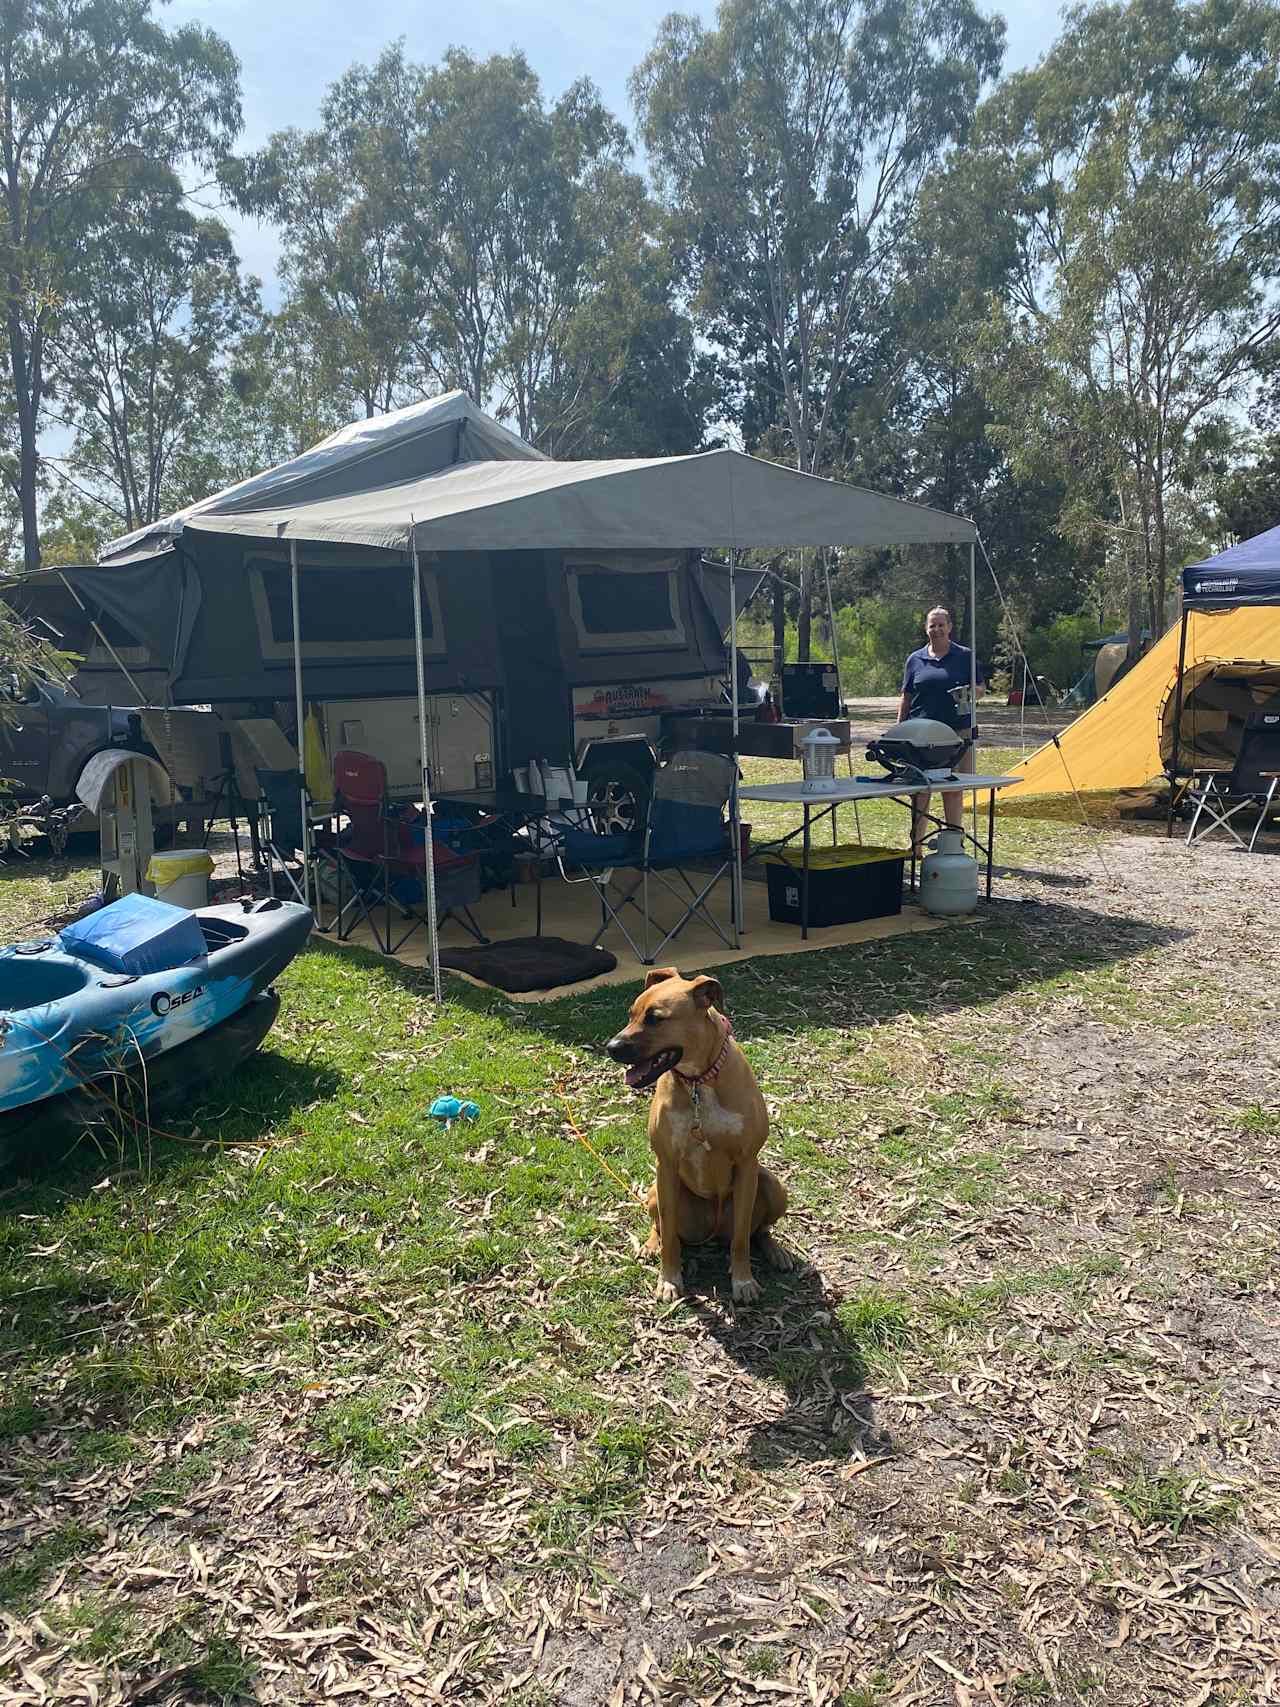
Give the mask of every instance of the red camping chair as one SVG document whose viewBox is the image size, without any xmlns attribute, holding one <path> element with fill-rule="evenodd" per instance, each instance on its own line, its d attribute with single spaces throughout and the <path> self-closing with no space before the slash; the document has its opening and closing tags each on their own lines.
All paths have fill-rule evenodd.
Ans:
<svg viewBox="0 0 1280 1707">
<path fill-rule="evenodd" d="M 345 939 L 359 917 L 364 919 L 383 953 L 394 954 L 425 921 L 425 916 L 414 911 L 426 901 L 426 842 L 415 840 L 415 825 L 397 812 L 388 800 L 385 765 L 369 754 L 343 749 L 334 755 L 334 812 L 347 818 L 347 829 L 338 837 L 334 852 L 340 874 L 335 928 L 339 937 Z M 433 842 L 437 925 L 453 916 L 480 944 L 487 942 L 469 908 L 480 897 L 480 872 L 478 858 L 459 855 L 442 843 Z M 401 936 L 392 941 L 393 909 L 410 922 Z M 343 873 L 351 881 L 352 897 L 343 902 Z M 380 931 L 375 912 L 383 912 L 385 927 Z"/>
</svg>

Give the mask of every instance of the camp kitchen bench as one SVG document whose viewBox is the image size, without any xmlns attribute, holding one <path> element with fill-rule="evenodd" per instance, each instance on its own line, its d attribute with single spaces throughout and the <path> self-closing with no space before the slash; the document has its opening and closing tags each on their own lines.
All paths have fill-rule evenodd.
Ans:
<svg viewBox="0 0 1280 1707">
<path fill-rule="evenodd" d="M 739 787 L 738 800 L 803 805 L 803 824 L 787 835 L 753 848 L 751 858 L 776 851 L 798 836 L 804 838 L 801 890 L 801 940 L 808 937 L 810 855 L 812 826 L 830 815 L 835 839 L 838 807 L 843 804 L 887 798 L 909 807 L 914 797 L 937 793 L 988 794 L 986 843 L 960 827 L 965 840 L 985 855 L 987 900 L 991 898 L 993 863 L 995 797 L 997 790 L 1021 780 L 1017 777 L 962 774 L 952 781 L 909 785 L 900 781 L 862 782 L 853 779 L 837 780 L 835 786 L 820 793 L 805 792 L 801 781 Z M 940 828 L 947 828 L 946 822 L 928 813 L 928 821 Z M 915 857 L 911 858 L 911 891 L 915 892 Z"/>
</svg>

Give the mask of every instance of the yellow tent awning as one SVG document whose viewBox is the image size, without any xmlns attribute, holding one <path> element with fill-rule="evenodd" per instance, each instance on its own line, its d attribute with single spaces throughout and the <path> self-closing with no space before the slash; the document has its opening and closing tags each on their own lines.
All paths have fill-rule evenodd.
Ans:
<svg viewBox="0 0 1280 1707">
<path fill-rule="evenodd" d="M 1124 677 L 1058 737 L 1058 744 L 1047 743 L 1012 770 L 1021 780 L 1001 792 L 1001 799 L 1071 792 L 1072 787 L 1083 792 L 1139 787 L 1164 773 L 1161 746 L 1162 710 L 1176 683 L 1180 625 L 1176 623 Z M 1185 658 L 1186 670 L 1210 660 L 1258 660 L 1260 669 L 1270 661 L 1280 661 L 1280 607 L 1257 606 L 1218 611 L 1194 611 L 1188 616 Z"/>
</svg>

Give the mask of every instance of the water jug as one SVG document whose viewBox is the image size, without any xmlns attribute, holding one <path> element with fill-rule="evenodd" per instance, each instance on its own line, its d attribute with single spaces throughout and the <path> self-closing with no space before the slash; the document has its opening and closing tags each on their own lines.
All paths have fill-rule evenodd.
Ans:
<svg viewBox="0 0 1280 1707">
<path fill-rule="evenodd" d="M 978 868 L 976 862 L 963 852 L 963 836 L 960 830 L 947 829 L 938 832 L 929 845 L 934 849 L 923 860 L 920 877 L 920 899 L 925 910 L 935 915 L 961 915 L 975 910 L 978 894 Z"/>
</svg>

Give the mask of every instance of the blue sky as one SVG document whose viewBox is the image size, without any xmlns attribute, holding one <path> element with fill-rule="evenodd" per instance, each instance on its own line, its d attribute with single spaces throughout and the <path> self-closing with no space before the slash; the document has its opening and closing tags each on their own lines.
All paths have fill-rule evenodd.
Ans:
<svg viewBox="0 0 1280 1707">
<path fill-rule="evenodd" d="M 172 25 L 195 19 L 225 37 L 241 60 L 245 130 L 240 147 L 256 147 L 278 128 L 313 125 L 325 89 L 352 64 L 373 62 L 386 44 L 403 36 L 411 57 L 426 64 L 436 62 L 449 46 L 462 46 L 479 58 L 520 47 L 538 74 L 547 98 L 555 98 L 574 79 L 585 74 L 597 84 L 608 107 L 632 129 L 634 121 L 626 91 L 627 76 L 652 45 L 661 18 L 674 9 L 688 11 L 714 22 L 714 3 L 687 3 L 680 7 L 648 0 L 577 0 L 561 7 L 546 0 L 487 0 L 477 6 L 431 7 L 398 0 L 212 0 L 174 0 L 161 14 Z M 1059 0 L 1033 0 L 1003 11 L 1008 27 L 1007 69 L 1034 63 L 1048 48 L 1059 28 Z M 255 222 L 231 220 L 244 265 L 264 279 L 269 299 L 275 301 L 274 275 L 277 247 L 272 233 Z"/>
</svg>

